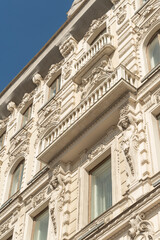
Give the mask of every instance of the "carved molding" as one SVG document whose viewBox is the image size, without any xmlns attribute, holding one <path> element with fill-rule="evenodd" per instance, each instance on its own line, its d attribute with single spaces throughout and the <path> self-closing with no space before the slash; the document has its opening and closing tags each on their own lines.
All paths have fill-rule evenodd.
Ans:
<svg viewBox="0 0 160 240">
<path fill-rule="evenodd" d="M 53 77 L 56 72 L 60 71 L 64 62 L 64 60 L 60 61 L 59 63 L 53 64 L 51 65 L 47 74 L 44 80 L 47 81 L 48 81 Z"/>
<path fill-rule="evenodd" d="M 43 202 L 44 202 L 45 198 L 46 200 L 46 195 L 45 197 L 47 190 L 46 192 L 47 189 L 48 188 L 44 189 L 35 196 L 32 200 L 33 206 L 34 208 L 38 206 L 36 205 L 38 205 Z"/>
<path fill-rule="evenodd" d="M 121 6 L 118 11 L 116 15 L 117 15 L 117 22 L 119 25 L 126 19 L 127 13 L 126 9 L 126 5 L 122 6 Z"/>
<path fill-rule="evenodd" d="M 32 79 L 33 83 L 37 85 L 37 86 L 40 85 L 40 84 L 43 80 L 42 76 L 38 73 L 36 73 L 33 77 Z"/>
<path fill-rule="evenodd" d="M 65 58 L 72 54 L 73 53 L 75 53 L 77 49 L 77 41 L 73 38 L 75 37 L 70 36 L 65 42 L 62 42 L 64 43 L 60 45 L 59 49 L 63 57 Z"/>
<path fill-rule="evenodd" d="M 100 18 L 96 19 L 98 20 L 93 20 L 89 28 L 89 29 L 84 36 L 84 40 L 86 41 L 95 31 L 97 29 L 98 29 L 107 18 L 107 15 L 106 14 L 104 15 Z"/>
<path fill-rule="evenodd" d="M 38 131 L 37 140 L 40 140 L 47 131 L 48 130 L 52 128 L 53 129 L 58 123 L 60 119 L 61 107 L 61 99 L 57 100 L 53 99 L 53 101 L 51 101 L 40 111 L 39 116 L 37 123 L 37 129 Z"/>
<path fill-rule="evenodd" d="M 92 90 L 94 88 L 104 79 L 108 77 L 111 72 L 113 72 L 113 68 L 111 59 L 108 58 L 107 60 L 103 60 L 99 66 L 93 69 L 90 75 L 86 78 L 82 79 L 82 81 L 81 85 L 78 85 L 77 90 L 78 91 L 82 92 L 81 99 L 85 98 Z"/>
<path fill-rule="evenodd" d="M 29 153 L 29 143 L 31 135 L 31 133 L 29 131 L 22 129 L 11 141 L 10 147 L 7 154 L 8 154 L 9 159 L 8 160 L 7 168 L 5 172 L 5 176 L 7 174 L 10 168 L 18 159 L 22 158 L 26 158 L 26 157 Z"/>
<path fill-rule="evenodd" d="M 160 89 L 156 92 L 155 97 L 156 103 L 160 103 Z"/>
<path fill-rule="evenodd" d="M 87 160 L 90 161 L 92 161 L 96 156 L 96 158 L 104 152 L 105 152 L 107 144 L 110 142 L 108 141 L 112 141 L 111 140 L 118 132 L 118 128 L 115 126 L 113 126 L 107 130 L 105 138 L 99 143 L 91 149 L 87 156 Z"/>
<path fill-rule="evenodd" d="M 8 118 L 7 118 L 3 120 L 0 120 L 0 130 L 6 128 L 7 122 L 8 122 Z"/>
<path fill-rule="evenodd" d="M 159 21 L 160 19 L 160 9 L 159 11 L 149 18 L 141 27 L 136 24 L 135 23 L 135 27 L 133 29 L 137 35 L 136 39 L 138 43 L 141 39 L 142 39 L 145 33 L 148 32 L 148 29 L 153 26 L 154 23 Z M 137 20 L 140 21 L 140 19 Z"/>
<path fill-rule="evenodd" d="M 64 80 L 66 80 L 71 76 L 72 72 L 72 67 L 73 61 L 71 61 L 73 60 L 69 61 L 65 64 L 62 73 L 63 71 L 62 75 Z"/>
<path fill-rule="evenodd" d="M 18 106 L 18 110 L 20 110 L 24 108 L 28 102 L 32 101 L 34 95 L 36 90 L 34 90 L 30 93 L 25 93 L 20 104 Z"/>
<path fill-rule="evenodd" d="M 129 223 L 130 223 L 131 227 L 128 232 L 128 236 L 129 235 L 131 239 L 136 240 L 142 240 L 140 239 L 148 240 L 152 240 L 154 239 L 153 232 L 153 227 L 150 221 L 145 220 L 145 215 L 144 213 L 140 213 L 131 219 Z"/>
<path fill-rule="evenodd" d="M 6 232 L 9 230 L 10 226 L 10 220 L 12 219 L 10 219 L 6 221 L 0 226 L 0 236 L 1 236 Z"/>
<path fill-rule="evenodd" d="M 11 112 L 12 113 L 16 108 L 16 104 L 15 103 L 11 101 L 12 102 L 9 102 L 7 106 L 7 110 Z"/>
</svg>

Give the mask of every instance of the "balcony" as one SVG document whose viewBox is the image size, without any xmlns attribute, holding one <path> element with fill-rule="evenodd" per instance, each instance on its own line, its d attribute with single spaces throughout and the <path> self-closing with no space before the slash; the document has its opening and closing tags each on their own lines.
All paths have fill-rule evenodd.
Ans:
<svg viewBox="0 0 160 240">
<path fill-rule="evenodd" d="M 138 78 L 124 67 L 120 65 L 116 70 L 112 73 L 92 92 L 66 117 L 47 135 L 40 140 L 37 159 L 43 162 L 48 163 L 63 151 L 68 149 L 68 146 L 72 144 L 73 140 L 75 142 L 77 137 L 87 128 L 94 122 L 96 121 L 97 117 L 101 115 L 110 105 L 127 92 L 136 92 L 136 88 L 138 87 Z M 73 153 L 70 148 L 68 155 L 66 153 L 64 161 L 70 161 L 71 157 L 76 157 L 77 151 L 81 151 L 81 149 L 85 149 L 85 142 L 87 142 L 87 138 L 91 139 L 91 136 L 88 134 L 85 138 L 85 141 L 82 140 L 80 144 L 73 147 Z M 104 132 L 103 124 L 101 124 L 102 129 L 98 130 Z M 106 128 L 106 120 L 106 118 L 104 122 Z"/>
<path fill-rule="evenodd" d="M 115 48 L 113 44 L 113 38 L 110 34 L 106 33 L 105 33 L 93 44 L 87 52 L 83 54 L 79 60 L 78 60 L 74 66 L 74 82 L 77 82 L 75 83 L 80 84 L 81 82 L 81 77 L 85 72 L 87 66 L 87 69 L 96 62 L 104 55 L 110 56 L 108 55 L 110 55 L 114 52 Z"/>
</svg>

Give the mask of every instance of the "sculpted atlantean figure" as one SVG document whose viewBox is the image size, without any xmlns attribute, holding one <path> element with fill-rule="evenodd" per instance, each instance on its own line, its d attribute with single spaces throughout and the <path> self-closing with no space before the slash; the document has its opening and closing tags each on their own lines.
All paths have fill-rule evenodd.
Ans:
<svg viewBox="0 0 160 240">
<path fill-rule="evenodd" d="M 130 175 L 134 176 L 135 174 L 135 168 L 134 163 L 137 156 L 138 144 L 139 141 L 138 132 L 136 121 L 131 115 L 132 114 L 128 113 L 128 107 L 124 107 L 120 112 L 120 119 L 118 125 L 119 129 L 124 132 L 122 132 L 122 136 L 121 147 L 125 156 L 127 162 L 130 170 L 130 174 L 128 170 L 128 175 Z"/>
<path fill-rule="evenodd" d="M 62 210 L 64 198 L 64 184 L 60 170 L 60 168 L 53 170 L 53 175 L 49 184 L 49 188 L 51 192 L 52 191 L 50 202 L 50 211 L 51 217 L 53 224 L 54 229 L 55 237 L 57 237 L 58 231 L 58 226 L 60 226 L 60 213 Z"/>
</svg>

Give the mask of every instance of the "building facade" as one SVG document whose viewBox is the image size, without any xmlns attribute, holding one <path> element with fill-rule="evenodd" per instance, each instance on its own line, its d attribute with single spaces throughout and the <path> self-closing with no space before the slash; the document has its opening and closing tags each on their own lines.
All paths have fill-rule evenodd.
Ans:
<svg viewBox="0 0 160 240">
<path fill-rule="evenodd" d="M 68 15 L 68 19 L 39 52 L 0 95 L 0 240 L 95 240 L 160 240 L 160 70 L 160 0 L 74 0 Z"/>
</svg>

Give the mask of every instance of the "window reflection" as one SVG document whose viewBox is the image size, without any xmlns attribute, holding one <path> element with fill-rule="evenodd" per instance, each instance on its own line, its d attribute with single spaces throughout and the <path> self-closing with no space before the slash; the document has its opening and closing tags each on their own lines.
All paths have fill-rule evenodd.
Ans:
<svg viewBox="0 0 160 240">
<path fill-rule="evenodd" d="M 148 44 L 148 48 L 149 62 L 150 68 L 152 69 L 160 63 L 160 30 L 159 32 L 155 34 Z"/>
</svg>

